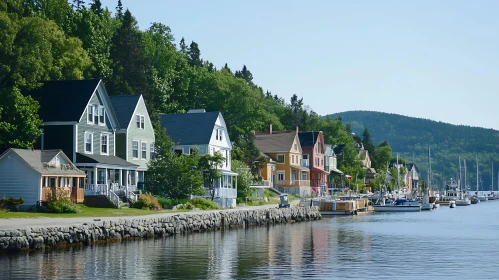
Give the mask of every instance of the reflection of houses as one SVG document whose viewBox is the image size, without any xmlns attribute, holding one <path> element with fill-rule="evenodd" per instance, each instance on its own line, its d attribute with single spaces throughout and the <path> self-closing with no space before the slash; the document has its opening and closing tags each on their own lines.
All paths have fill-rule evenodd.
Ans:
<svg viewBox="0 0 499 280">
<path fill-rule="evenodd" d="M 419 190 L 419 171 L 417 167 L 414 163 L 410 163 L 405 167 L 407 168 L 410 179 L 411 185 L 414 190 Z"/>
<path fill-rule="evenodd" d="M 166 129 L 166 133 L 175 144 L 173 152 L 180 154 L 192 154 L 196 148 L 199 155 L 209 154 L 213 155 L 219 151 L 225 159 L 219 169 L 222 174 L 222 178 L 216 182 L 215 193 L 215 200 L 221 207 L 235 207 L 237 194 L 237 182 L 236 178 L 237 174 L 231 171 L 231 155 L 232 145 L 230 141 L 226 124 L 220 112 L 207 112 L 203 109 L 191 110 L 187 113 L 181 114 L 164 114 L 160 116 L 161 125 Z M 206 196 L 211 197 L 208 189 Z"/>
<path fill-rule="evenodd" d="M 298 135 L 301 147 L 302 147 L 302 161 L 308 163 L 310 170 L 310 184 L 312 188 L 316 195 L 323 194 L 326 190 L 327 177 L 330 173 L 324 169 L 324 157 L 325 149 L 324 136 L 322 131 L 319 132 L 299 132 Z"/>
<path fill-rule="evenodd" d="M 137 178 L 131 177 L 138 182 L 144 182 L 145 172 L 147 169 L 147 164 L 154 155 L 154 143 L 155 139 L 154 130 L 142 95 L 138 94 L 136 95 L 128 95 L 110 96 L 110 100 L 119 123 L 120 128 L 116 133 L 116 156 L 137 165 Z M 136 182 L 132 182 L 132 185 L 136 185 Z"/>
<path fill-rule="evenodd" d="M 303 196 L 311 194 L 310 181 L 310 172 L 308 160 L 302 159 L 302 149 L 298 135 L 298 128 L 294 131 L 282 131 L 276 132 L 272 131 L 272 127 L 270 124 L 268 131 L 264 133 L 255 133 L 255 142 L 256 146 L 261 152 L 274 159 L 276 163 L 275 165 L 276 169 L 275 173 L 276 177 L 273 181 L 277 186 L 278 190 L 289 193 L 296 194 Z M 263 169 L 261 174 L 264 180 L 270 180 L 273 174 L 269 174 L 267 170 Z"/>
<path fill-rule="evenodd" d="M 105 195 L 117 203 L 117 197 L 113 190 L 117 188 L 124 189 L 128 195 L 130 190 L 136 189 L 137 165 L 120 158 L 115 154 L 116 132 L 119 128 L 119 124 L 110 101 L 106 90 L 102 81 L 98 79 L 90 80 L 56 81 L 45 82 L 42 87 L 29 93 L 40 105 L 39 114 L 43 122 L 43 134 L 37 146 L 42 149 L 61 149 L 73 162 L 77 167 L 86 172 L 88 181 L 85 185 L 85 195 Z"/>
<path fill-rule="evenodd" d="M 341 177 L 344 173 L 338 169 L 337 164 L 337 160 L 336 155 L 333 148 L 331 144 L 326 144 L 325 146 L 324 161 L 325 161 L 324 170 L 330 173 L 328 177 L 328 181 L 327 181 L 329 189 L 336 188 L 335 184 L 337 183 L 335 182 L 340 182 Z"/>
<path fill-rule="evenodd" d="M 10 149 L 0 156 L 0 194 L 4 197 L 19 197 L 24 199 L 24 203 L 21 207 L 26 210 L 30 207 L 36 205 L 40 202 L 47 202 L 56 195 L 58 199 L 63 198 L 71 199 L 74 203 L 82 203 L 84 198 L 84 181 L 86 176 L 84 172 L 76 168 L 67 156 L 60 150 L 38 150 Z"/>
</svg>

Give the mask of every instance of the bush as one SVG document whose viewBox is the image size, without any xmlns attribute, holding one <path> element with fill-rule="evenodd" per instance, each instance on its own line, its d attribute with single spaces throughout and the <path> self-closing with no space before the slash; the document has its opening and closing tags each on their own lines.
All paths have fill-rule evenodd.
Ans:
<svg viewBox="0 0 499 280">
<path fill-rule="evenodd" d="M 157 198 L 150 194 L 141 194 L 138 199 L 133 205 L 133 207 L 141 209 L 145 209 L 156 210 L 162 209 L 162 208 Z"/>
<path fill-rule="evenodd" d="M 175 206 L 179 204 L 184 204 L 189 200 L 185 199 L 168 199 L 161 197 L 159 197 L 157 198 L 160 205 L 164 208 L 168 206 Z"/>
<path fill-rule="evenodd" d="M 24 204 L 24 202 L 23 198 L 13 198 L 15 197 L 5 198 L 5 197 L 2 199 L 0 199 L 0 209 L 4 209 L 10 211 L 17 211 L 20 205 Z"/>
<path fill-rule="evenodd" d="M 195 198 L 188 201 L 187 204 L 190 204 L 194 207 L 203 210 L 213 210 L 220 209 L 218 205 L 214 202 L 213 201 L 202 198 Z"/>
<path fill-rule="evenodd" d="M 47 205 L 47 208 L 50 212 L 55 213 L 76 213 L 80 212 L 80 209 L 78 205 L 74 203 L 69 200 L 52 200 L 54 201 L 50 201 Z"/>
</svg>

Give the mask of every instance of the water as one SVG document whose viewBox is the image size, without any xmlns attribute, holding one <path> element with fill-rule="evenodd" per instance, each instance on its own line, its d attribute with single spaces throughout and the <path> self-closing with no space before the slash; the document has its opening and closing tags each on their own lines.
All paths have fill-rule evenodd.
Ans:
<svg viewBox="0 0 499 280">
<path fill-rule="evenodd" d="M 0 279 L 222 279 L 288 278 L 333 279 L 349 278 L 354 279 L 421 279 L 430 277 L 476 279 L 499 279 L 499 218 L 499 201 L 489 201 L 470 206 L 458 207 L 454 209 L 444 206 L 433 212 L 368 214 L 354 216 L 325 218 L 321 221 L 186 235 L 161 239 L 126 242 L 80 248 L 57 249 L 41 252 L 6 254 L 0 254 Z"/>
</svg>

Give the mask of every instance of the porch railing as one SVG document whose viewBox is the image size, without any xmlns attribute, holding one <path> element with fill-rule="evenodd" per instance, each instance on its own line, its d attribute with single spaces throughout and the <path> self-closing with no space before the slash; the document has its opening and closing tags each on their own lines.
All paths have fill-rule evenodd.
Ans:
<svg viewBox="0 0 499 280">
<path fill-rule="evenodd" d="M 285 187 L 288 186 L 296 186 L 309 187 L 310 185 L 310 181 L 308 180 L 281 180 L 277 182 L 277 185 Z"/>
<path fill-rule="evenodd" d="M 119 209 L 120 207 L 120 201 L 119 196 L 114 192 L 115 191 L 109 190 L 106 195 L 109 200 L 113 203 L 115 207 Z"/>
<path fill-rule="evenodd" d="M 271 181 L 267 180 L 261 180 L 263 181 L 254 182 L 250 184 L 250 187 L 257 187 L 270 188 L 271 184 Z"/>
<path fill-rule="evenodd" d="M 84 189 L 85 190 L 84 193 L 85 196 L 92 195 L 107 195 L 108 191 L 108 187 L 107 184 L 85 184 Z"/>
<path fill-rule="evenodd" d="M 215 197 L 237 197 L 237 191 L 236 189 L 226 188 L 216 188 L 215 191 Z"/>
</svg>

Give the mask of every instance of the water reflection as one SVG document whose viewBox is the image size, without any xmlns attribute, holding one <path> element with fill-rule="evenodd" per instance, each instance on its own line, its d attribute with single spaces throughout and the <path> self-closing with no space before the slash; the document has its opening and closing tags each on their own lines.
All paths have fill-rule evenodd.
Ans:
<svg viewBox="0 0 499 280">
<path fill-rule="evenodd" d="M 493 265 L 499 250 L 499 243 L 494 241 L 499 234 L 499 221 L 484 217 L 483 212 L 490 217 L 499 214 L 499 202 L 492 202 L 487 206 L 475 206 L 465 209 L 443 209 L 430 213 L 395 213 L 391 215 L 373 215 L 325 218 L 321 221 L 187 235 L 181 235 L 162 239 L 134 241 L 78 248 L 59 249 L 42 252 L 7 254 L 0 255 L 0 279 L 174 279 L 196 279 L 307 278 L 318 279 L 329 278 L 360 278 L 364 279 L 389 278 L 399 279 L 404 270 L 404 278 L 443 277 L 467 277 L 471 279 L 499 278 L 499 274 Z M 473 269 L 466 269 L 472 263 Z"/>
</svg>

